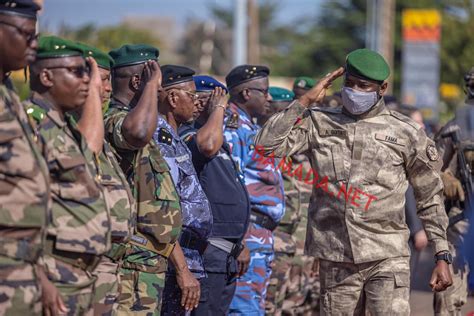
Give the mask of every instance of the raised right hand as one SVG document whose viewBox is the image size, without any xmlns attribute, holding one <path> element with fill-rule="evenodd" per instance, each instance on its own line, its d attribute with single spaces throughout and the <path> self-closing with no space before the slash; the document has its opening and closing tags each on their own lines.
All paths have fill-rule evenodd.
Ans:
<svg viewBox="0 0 474 316">
<path fill-rule="evenodd" d="M 334 80 L 343 75 L 345 71 L 343 67 L 341 67 L 336 70 L 328 74 L 323 78 L 311 89 L 303 95 L 300 99 L 299 103 L 305 106 L 309 106 L 311 104 L 315 103 L 319 103 L 322 101 L 326 94 L 327 89 L 329 88 Z"/>
<path fill-rule="evenodd" d="M 150 83 L 156 84 L 157 88 L 161 88 L 162 78 L 161 68 L 160 67 L 157 61 L 153 60 L 150 60 L 145 63 L 145 65 L 142 76 L 142 80 L 143 84 Z"/>
</svg>

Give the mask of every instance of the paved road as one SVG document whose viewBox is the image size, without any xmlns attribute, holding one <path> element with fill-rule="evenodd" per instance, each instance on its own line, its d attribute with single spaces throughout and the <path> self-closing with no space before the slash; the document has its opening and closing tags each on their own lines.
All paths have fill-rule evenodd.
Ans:
<svg viewBox="0 0 474 316">
<path fill-rule="evenodd" d="M 420 253 L 420 259 L 413 276 L 414 281 L 412 285 L 412 289 L 410 301 L 411 305 L 412 316 L 432 316 L 433 312 L 432 305 L 433 295 L 428 285 L 432 269 L 434 265 L 432 251 L 429 249 Z M 474 316 L 474 298 L 470 297 L 467 304 L 463 310 L 463 315 Z M 469 315 L 471 311 L 473 313 Z"/>
</svg>

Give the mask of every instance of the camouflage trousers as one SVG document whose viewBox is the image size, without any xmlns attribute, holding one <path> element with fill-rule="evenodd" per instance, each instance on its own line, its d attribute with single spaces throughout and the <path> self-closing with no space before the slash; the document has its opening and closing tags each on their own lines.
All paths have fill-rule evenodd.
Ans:
<svg viewBox="0 0 474 316">
<path fill-rule="evenodd" d="M 462 306 L 466 304 L 468 295 L 468 283 L 469 267 L 463 256 L 462 257 L 460 247 L 463 243 L 464 237 L 468 230 L 468 224 L 466 221 L 462 221 L 447 229 L 447 234 L 450 251 L 453 257 L 453 263 L 450 268 L 453 281 L 453 285 L 442 292 L 436 292 L 434 295 L 433 307 L 436 316 L 462 316 L 461 312 Z"/>
<path fill-rule="evenodd" d="M 335 262 L 320 260 L 321 296 L 321 315 L 364 315 L 367 311 L 372 315 L 399 315 L 403 316 L 410 315 L 409 292 L 410 271 L 409 266 L 409 257 L 396 257 L 373 262 L 358 264 L 343 262 Z"/>
<path fill-rule="evenodd" d="M 44 255 L 43 259 L 47 275 L 50 281 L 56 286 L 59 291 L 68 310 L 67 315 L 71 316 L 82 315 L 92 315 L 93 313 L 92 305 L 95 288 L 96 277 L 89 272 L 56 259 L 48 255 Z"/>
<path fill-rule="evenodd" d="M 157 273 L 151 273 L 133 269 L 121 268 L 119 275 L 120 282 L 119 289 L 119 293 L 120 293 L 117 304 L 117 315 L 144 315 L 149 316 L 161 314 L 161 308 L 162 298 L 165 282 L 165 272 Z"/>
<path fill-rule="evenodd" d="M 0 315 L 42 315 L 41 294 L 41 288 L 36 277 L 34 266 L 29 263 L 17 263 L 11 264 L 13 259 L 7 258 L 0 256 Z"/>
<path fill-rule="evenodd" d="M 99 264 L 93 273 L 97 280 L 95 285 L 95 289 L 93 301 L 93 305 L 94 315 L 99 316 L 106 316 L 113 315 L 114 311 L 114 307 L 116 307 L 117 299 L 119 295 L 118 289 L 119 285 L 119 278 L 118 274 L 119 264 L 111 260 L 110 258 L 103 256 Z"/>
</svg>

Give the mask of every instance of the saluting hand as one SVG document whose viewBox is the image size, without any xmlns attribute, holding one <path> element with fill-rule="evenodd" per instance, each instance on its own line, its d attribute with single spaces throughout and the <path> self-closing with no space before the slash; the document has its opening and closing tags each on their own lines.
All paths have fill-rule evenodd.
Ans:
<svg viewBox="0 0 474 316">
<path fill-rule="evenodd" d="M 212 92 L 209 101 L 209 113 L 211 113 L 218 107 L 223 107 L 224 111 L 227 107 L 227 94 L 225 90 L 220 87 L 216 87 Z"/>
<path fill-rule="evenodd" d="M 150 60 L 145 63 L 145 65 L 141 79 L 143 84 L 150 83 L 157 85 L 157 89 L 161 88 L 162 80 L 162 76 L 161 69 L 157 61 L 153 60 Z"/>
<path fill-rule="evenodd" d="M 300 98 L 299 103 L 305 106 L 309 106 L 310 104 L 317 103 L 321 102 L 325 96 L 327 90 L 331 85 L 333 81 L 344 74 L 345 68 L 341 67 L 336 70 L 328 74 L 323 78 L 311 89 L 307 92 Z"/>
<path fill-rule="evenodd" d="M 98 65 L 94 58 L 91 57 L 87 57 L 86 60 L 90 68 L 90 87 L 93 87 L 99 90 L 102 88 L 102 81 L 101 79 L 99 70 Z"/>
</svg>

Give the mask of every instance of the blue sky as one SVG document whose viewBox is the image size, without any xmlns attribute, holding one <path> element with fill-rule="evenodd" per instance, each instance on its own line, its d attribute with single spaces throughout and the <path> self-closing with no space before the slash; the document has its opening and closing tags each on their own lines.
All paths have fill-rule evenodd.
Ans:
<svg viewBox="0 0 474 316">
<path fill-rule="evenodd" d="M 55 31 L 57 27 L 63 23 L 73 27 L 82 25 L 88 23 L 93 23 L 100 26 L 118 24 L 125 16 L 150 16 L 154 15 L 159 16 L 170 16 L 176 19 L 178 26 L 183 26 L 187 18 L 190 17 L 205 19 L 209 17 L 209 12 L 208 7 L 213 4 L 225 5 L 231 7 L 234 0 L 45 0 L 45 9 L 41 19 L 41 25 L 46 25 L 48 29 Z M 279 4 L 280 8 L 277 18 L 278 22 L 285 23 L 294 21 L 302 17 L 308 18 L 317 14 L 319 7 L 323 0 L 269 0 L 275 2 L 276 5 Z"/>
</svg>

